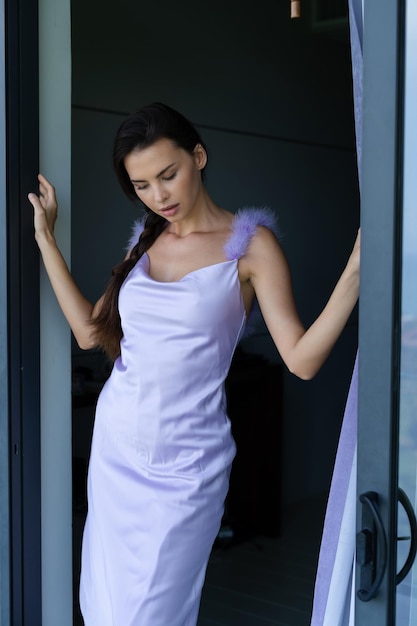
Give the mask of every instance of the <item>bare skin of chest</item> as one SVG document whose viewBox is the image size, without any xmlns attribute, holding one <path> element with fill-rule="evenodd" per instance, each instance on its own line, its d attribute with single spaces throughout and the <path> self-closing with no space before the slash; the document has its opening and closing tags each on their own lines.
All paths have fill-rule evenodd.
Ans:
<svg viewBox="0 0 417 626">
<path fill-rule="evenodd" d="M 189 273 L 200 269 L 204 267 L 213 265 L 227 261 L 224 252 L 225 243 L 230 235 L 230 230 L 217 232 L 203 233 L 193 232 L 183 238 L 171 233 L 162 233 L 148 251 L 150 262 L 149 274 L 155 280 L 161 282 L 175 282 L 180 280 Z M 244 263 L 239 262 L 239 277 L 241 282 L 242 292 L 246 310 L 249 310 L 254 296 L 254 292 L 248 277 L 244 275 Z"/>
</svg>

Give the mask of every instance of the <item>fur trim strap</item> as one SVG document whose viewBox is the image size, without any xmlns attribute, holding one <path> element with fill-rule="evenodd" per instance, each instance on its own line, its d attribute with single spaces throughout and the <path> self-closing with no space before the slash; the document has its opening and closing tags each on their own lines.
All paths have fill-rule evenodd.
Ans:
<svg viewBox="0 0 417 626">
<path fill-rule="evenodd" d="M 126 251 L 129 252 L 138 242 L 139 238 L 143 231 L 145 225 L 146 215 L 145 215 L 135 221 L 132 227 L 131 235 L 129 239 L 126 247 Z"/>
<path fill-rule="evenodd" d="M 225 246 L 225 253 L 228 260 L 233 260 L 238 259 L 244 255 L 247 249 L 251 239 L 255 234 L 258 226 L 263 226 L 273 231 L 278 239 L 280 235 L 278 229 L 274 212 L 269 207 L 245 207 L 237 211 L 232 226 L 232 234 Z"/>
</svg>

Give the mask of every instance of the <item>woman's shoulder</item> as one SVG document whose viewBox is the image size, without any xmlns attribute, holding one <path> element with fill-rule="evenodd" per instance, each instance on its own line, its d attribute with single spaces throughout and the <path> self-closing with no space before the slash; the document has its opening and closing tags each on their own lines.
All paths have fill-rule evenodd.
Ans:
<svg viewBox="0 0 417 626">
<path fill-rule="evenodd" d="M 274 211 L 268 207 L 243 207 L 236 212 L 232 221 L 231 227 L 232 233 L 227 242 L 225 248 L 226 257 L 230 260 L 238 259 L 245 254 L 251 241 L 256 234 L 260 234 L 264 228 L 273 233 L 276 239 L 282 238 L 277 223 L 277 217 Z"/>
</svg>

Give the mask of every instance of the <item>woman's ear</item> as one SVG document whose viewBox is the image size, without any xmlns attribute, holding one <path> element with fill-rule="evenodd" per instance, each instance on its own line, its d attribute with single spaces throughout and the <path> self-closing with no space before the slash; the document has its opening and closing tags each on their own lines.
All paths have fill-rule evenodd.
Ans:
<svg viewBox="0 0 417 626">
<path fill-rule="evenodd" d="M 198 170 L 203 170 L 207 163 L 208 158 L 207 157 L 207 153 L 205 149 L 201 144 L 197 144 L 194 149 L 193 152 L 194 159 Z"/>
</svg>

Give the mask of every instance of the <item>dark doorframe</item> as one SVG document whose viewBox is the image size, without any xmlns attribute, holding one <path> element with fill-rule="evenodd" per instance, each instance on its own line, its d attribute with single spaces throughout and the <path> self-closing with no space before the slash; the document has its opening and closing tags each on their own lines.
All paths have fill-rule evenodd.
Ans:
<svg viewBox="0 0 417 626">
<path fill-rule="evenodd" d="M 6 112 L 5 89 L 5 61 L 4 56 L 0 55 L 0 569 L 0 624 L 6 624 L 10 623 L 10 579 L 9 575 L 10 567 L 9 496 L 9 428 L 8 367 L 8 353 L 7 332 L 8 328 L 7 289 L 7 243 L 6 220 Z M 0 49 L 5 50 L 5 5 L 3 0 L 0 3 Z"/>
<path fill-rule="evenodd" d="M 5 62 L 2 72 L 0 90 L 2 96 L 0 124 L 5 137 L 4 150 L 0 158 L 1 195 L 0 202 L 0 238 L 1 242 L 0 299 L 1 315 L 0 350 L 1 392 L 0 421 L 2 436 L 0 440 L 2 469 L 8 478 L 8 483 L 1 482 L 1 548 L 7 564 L 1 575 L 1 624 L 42 624 L 41 603 L 41 558 L 40 423 L 39 358 L 39 260 L 33 237 L 32 217 L 27 198 L 28 191 L 36 188 L 36 174 L 38 170 L 39 125 L 38 92 L 38 2 L 34 0 L 1 0 L 1 10 L 3 21 L 0 37 L 4 39 Z M 7 515 L 3 520 L 3 509 Z"/>
</svg>

